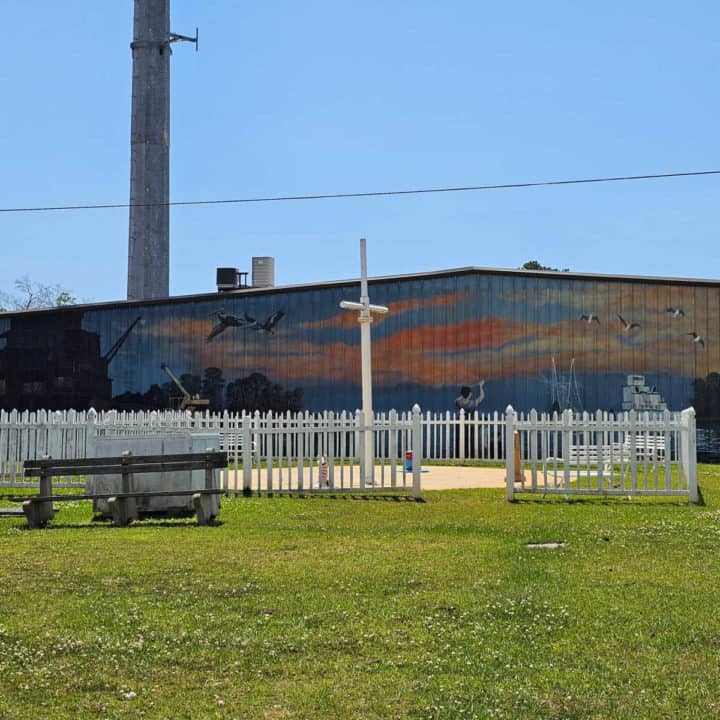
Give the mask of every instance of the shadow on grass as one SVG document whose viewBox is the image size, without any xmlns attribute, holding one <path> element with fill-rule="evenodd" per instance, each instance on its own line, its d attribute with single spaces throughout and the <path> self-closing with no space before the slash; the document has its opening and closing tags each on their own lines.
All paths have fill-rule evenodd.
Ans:
<svg viewBox="0 0 720 720">
<path fill-rule="evenodd" d="M 110 521 L 93 519 L 90 523 L 85 524 L 81 523 L 61 523 L 51 522 L 43 528 L 36 529 L 32 529 L 26 524 L 19 527 L 18 529 L 28 532 L 62 530 L 81 530 L 85 531 L 89 530 L 96 531 L 106 530 L 115 531 L 137 528 L 141 529 L 146 528 L 184 528 L 193 529 L 203 527 L 220 527 L 226 524 L 222 521 L 214 521 L 205 526 L 201 526 L 194 522 L 183 522 L 179 520 L 141 520 L 133 522 L 126 526 L 116 526 Z"/>
<path fill-rule="evenodd" d="M 264 497 L 270 499 L 274 499 L 287 498 L 297 500 L 323 500 L 346 501 L 404 502 L 423 503 L 424 499 L 417 499 L 405 494 L 379 493 L 349 493 L 326 491 L 319 491 L 317 492 L 308 492 L 304 493 L 294 492 L 259 493 L 255 492 L 244 494 L 245 497 Z"/>
<path fill-rule="evenodd" d="M 553 504 L 564 505 L 610 506 L 617 505 L 645 505 L 649 507 L 661 506 L 666 507 L 692 507 L 693 503 L 686 500 L 680 500 L 668 497 L 616 496 L 598 497 L 582 496 L 566 497 L 560 496 L 542 497 L 530 498 L 514 498 L 511 502 L 518 505 L 549 505 Z M 704 504 L 703 501 L 696 504 Z"/>
</svg>

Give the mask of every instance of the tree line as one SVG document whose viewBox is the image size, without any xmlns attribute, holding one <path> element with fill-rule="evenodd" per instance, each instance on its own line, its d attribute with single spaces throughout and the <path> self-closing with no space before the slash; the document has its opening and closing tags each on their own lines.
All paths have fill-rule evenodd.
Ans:
<svg viewBox="0 0 720 720">
<path fill-rule="evenodd" d="M 248 411 L 299 412 L 303 405 L 303 388 L 287 390 L 280 385 L 271 381 L 262 373 L 254 372 L 246 377 L 227 382 L 220 368 L 209 367 L 204 370 L 203 376 L 187 373 L 180 375 L 179 381 L 191 396 L 199 395 L 209 401 L 209 410 L 214 412 L 225 410 L 233 412 Z M 159 384 L 152 384 L 145 393 L 128 392 L 113 397 L 113 406 L 122 409 L 164 409 L 178 406 L 182 394 L 172 381 Z"/>
</svg>

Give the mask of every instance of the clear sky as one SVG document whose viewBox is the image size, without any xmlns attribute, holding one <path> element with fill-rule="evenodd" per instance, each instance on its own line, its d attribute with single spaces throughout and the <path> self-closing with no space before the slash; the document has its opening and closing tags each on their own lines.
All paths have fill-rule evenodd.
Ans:
<svg viewBox="0 0 720 720">
<path fill-rule="evenodd" d="M 718 71 L 720 63 L 720 4 L 716 0 L 546 1 L 417 0 L 175 1 L 171 5 L 172 31 L 190 35 L 200 27 L 200 51 L 178 42 L 172 56 L 171 201 L 412 189 L 713 169 L 720 169 Z M 626 183 L 378 198 L 172 208 L 171 215 L 171 295 L 213 291 L 217 265 L 249 270 L 252 255 L 274 255 L 278 285 L 358 277 L 358 239 L 366 236 L 371 277 L 470 266 L 513 268 L 530 259 L 583 272 L 718 278 L 719 176 Z M 129 192 L 132 3 L 128 0 L 4 0 L 2 18 L 0 207 L 128 202 Z M 87 302 L 122 299 L 126 296 L 128 210 L 0 214 L 3 249 L 0 289 L 11 290 L 14 279 L 28 273 L 34 281 L 62 285 Z"/>
</svg>

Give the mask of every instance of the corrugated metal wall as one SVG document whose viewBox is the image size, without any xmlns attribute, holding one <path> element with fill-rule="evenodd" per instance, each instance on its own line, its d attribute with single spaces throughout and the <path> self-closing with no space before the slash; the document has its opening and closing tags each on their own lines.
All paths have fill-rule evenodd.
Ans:
<svg viewBox="0 0 720 720">
<path fill-rule="evenodd" d="M 621 386 L 628 374 L 644 374 L 672 409 L 681 409 L 693 400 L 693 381 L 720 371 L 720 285 L 582 278 L 576 276 L 485 273 L 477 271 L 370 282 L 371 302 L 388 305 L 391 313 L 373 322 L 374 405 L 379 409 L 406 409 L 416 402 L 429 410 L 452 409 L 460 387 L 485 381 L 481 410 L 502 410 L 509 403 L 520 409 L 549 409 L 554 385 L 553 359 L 560 384 L 569 380 L 568 372 L 573 366 L 580 405 L 585 409 L 620 409 Z M 354 284 L 199 297 L 180 302 L 34 313 L 32 319 L 35 329 L 57 324 L 58 313 L 79 313 L 79 325 L 63 342 L 78 342 L 78 353 L 92 352 L 92 343 L 78 340 L 99 337 L 100 357 L 76 362 L 73 393 L 51 390 L 58 383 L 50 349 L 47 369 L 31 379 L 22 364 L 22 355 L 31 352 L 24 328 L 31 314 L 0 318 L 0 374 L 0 402 L 5 406 L 71 406 L 90 368 L 112 379 L 111 394 L 96 402 L 123 407 L 165 405 L 173 391 L 160 366 L 163 362 L 219 409 L 248 401 L 278 408 L 353 410 L 360 404 L 359 332 L 356 314 L 338 308 L 340 299 L 358 300 L 359 286 Z M 118 348 L 114 346 L 139 315 L 141 319 Z M 98 379 L 96 394 L 104 392 Z M 274 314 L 283 313 L 272 326 Z"/>
</svg>

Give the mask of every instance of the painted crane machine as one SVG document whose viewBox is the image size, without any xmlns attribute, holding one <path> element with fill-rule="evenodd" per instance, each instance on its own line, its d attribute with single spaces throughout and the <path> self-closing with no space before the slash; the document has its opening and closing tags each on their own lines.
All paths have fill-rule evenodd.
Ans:
<svg viewBox="0 0 720 720">
<path fill-rule="evenodd" d="M 210 400 L 202 398 L 197 394 L 193 395 L 190 394 L 166 364 L 162 363 L 160 367 L 165 372 L 181 393 L 180 401 L 178 406 L 178 410 L 201 410 L 208 409 Z"/>
</svg>

